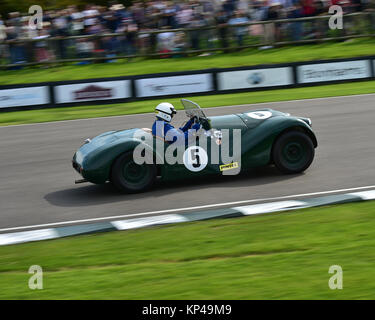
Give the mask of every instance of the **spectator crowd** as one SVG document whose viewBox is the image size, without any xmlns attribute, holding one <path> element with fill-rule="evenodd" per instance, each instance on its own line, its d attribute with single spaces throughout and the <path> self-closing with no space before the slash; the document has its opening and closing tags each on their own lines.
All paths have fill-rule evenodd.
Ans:
<svg viewBox="0 0 375 320">
<path fill-rule="evenodd" d="M 333 5 L 341 5 L 346 13 L 362 11 L 371 7 L 371 0 L 195 0 L 168 1 L 134 1 L 130 8 L 111 1 L 107 7 L 91 4 L 81 8 L 74 5 L 58 10 L 44 10 L 43 15 L 43 28 L 39 30 L 29 27 L 29 17 L 18 12 L 12 12 L 0 19 L 0 63 L 16 65 L 28 62 L 39 62 L 66 59 L 105 57 L 105 61 L 111 62 L 118 56 L 131 56 L 137 54 L 157 53 L 164 57 L 177 57 L 187 50 L 206 50 L 218 47 L 225 49 L 231 46 L 242 46 L 257 38 L 262 39 L 262 43 L 270 46 L 276 41 L 284 39 L 297 41 L 307 37 L 317 37 L 329 26 L 307 24 L 302 22 L 295 22 L 288 24 L 272 23 L 266 24 L 242 25 L 251 22 L 275 20 L 289 18 L 309 17 L 328 14 L 328 6 Z M 170 32 L 170 29 L 197 28 L 187 31 Z M 85 60 L 78 63 L 89 63 Z"/>
</svg>

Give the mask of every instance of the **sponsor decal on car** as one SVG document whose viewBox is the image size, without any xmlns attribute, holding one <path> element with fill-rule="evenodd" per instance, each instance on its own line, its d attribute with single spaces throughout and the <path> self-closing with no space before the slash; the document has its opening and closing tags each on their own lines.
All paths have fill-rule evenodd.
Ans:
<svg viewBox="0 0 375 320">
<path fill-rule="evenodd" d="M 252 118 L 255 119 L 260 120 L 264 120 L 270 118 L 272 115 L 272 113 L 268 111 L 257 111 L 255 112 L 251 112 L 246 114 L 247 116 Z"/>
<path fill-rule="evenodd" d="M 141 165 L 145 163 L 149 164 L 153 164 L 155 159 L 156 164 L 166 164 L 170 165 L 181 164 L 187 169 L 192 172 L 199 172 L 205 169 L 209 165 L 214 165 L 216 169 L 220 163 L 226 163 L 222 170 L 224 175 L 236 175 L 238 170 L 228 170 L 231 169 L 241 169 L 241 129 L 230 129 L 214 130 L 206 132 L 202 129 L 197 131 L 193 129 L 188 130 L 189 134 L 188 145 L 185 146 L 184 132 L 178 129 L 168 131 L 164 139 L 160 138 L 154 140 L 153 134 L 144 130 L 137 130 L 134 134 L 135 139 L 142 142 L 135 147 L 133 153 L 133 158 L 135 163 Z M 161 136 L 160 134 L 163 127 L 158 123 L 156 125 L 157 138 Z M 154 158 L 147 155 L 151 152 L 161 156 Z M 208 140 L 216 141 L 209 146 Z"/>
<path fill-rule="evenodd" d="M 208 157 L 207 153 L 202 147 L 198 146 L 191 146 L 185 150 L 183 157 L 183 162 L 186 168 L 191 171 L 194 172 L 198 172 L 202 170 L 207 166 L 208 162 Z"/>
<path fill-rule="evenodd" d="M 220 171 L 222 171 L 234 169 L 239 167 L 239 166 L 238 162 L 235 162 L 227 164 L 223 165 L 220 165 Z"/>
</svg>

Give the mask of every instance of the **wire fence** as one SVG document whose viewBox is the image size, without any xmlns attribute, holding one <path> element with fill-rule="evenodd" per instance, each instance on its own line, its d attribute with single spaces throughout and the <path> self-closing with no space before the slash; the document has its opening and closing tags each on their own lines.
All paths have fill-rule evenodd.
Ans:
<svg viewBox="0 0 375 320">
<path fill-rule="evenodd" d="M 16 69 L 24 66 L 45 65 L 56 65 L 64 63 L 73 63 L 82 64 L 117 61 L 119 59 L 130 59 L 139 57 L 148 58 L 176 58 L 200 54 L 208 55 L 214 52 L 235 52 L 242 49 L 253 48 L 267 49 L 278 46 L 303 44 L 304 43 L 319 43 L 329 41 L 340 41 L 348 39 L 375 36 L 375 9 L 364 12 L 352 13 L 343 15 L 343 29 L 329 29 L 328 20 L 333 16 L 327 15 L 290 19 L 260 21 L 234 25 L 226 24 L 195 28 L 171 29 L 166 28 L 158 30 L 136 31 L 130 31 L 123 33 L 116 33 L 59 37 L 40 36 L 33 38 L 11 40 L 0 42 L 0 69 L 6 69 L 11 68 Z"/>
</svg>

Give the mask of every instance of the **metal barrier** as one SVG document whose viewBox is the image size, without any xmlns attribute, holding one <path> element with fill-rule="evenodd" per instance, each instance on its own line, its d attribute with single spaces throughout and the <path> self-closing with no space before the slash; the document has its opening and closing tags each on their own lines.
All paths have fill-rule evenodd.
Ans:
<svg viewBox="0 0 375 320">
<path fill-rule="evenodd" d="M 8 53 L 8 59 L 14 50 L 22 50 L 26 61 L 12 63 L 0 64 L 0 69 L 25 66 L 79 62 L 83 63 L 108 61 L 115 59 L 128 59 L 140 57 L 146 58 L 159 57 L 177 57 L 215 52 L 231 52 L 243 49 L 309 43 L 317 43 L 375 36 L 375 11 L 343 14 L 344 29 L 329 30 L 328 21 L 332 16 L 328 15 L 310 17 L 252 22 L 243 24 L 206 26 L 198 28 L 170 29 L 121 33 L 70 36 L 66 37 L 50 37 L 42 39 L 23 39 L 11 40 L 1 43 Z M 44 59 L 37 58 L 41 48 L 50 56 Z M 160 35 L 168 36 L 174 39 L 169 42 L 164 40 Z"/>
</svg>

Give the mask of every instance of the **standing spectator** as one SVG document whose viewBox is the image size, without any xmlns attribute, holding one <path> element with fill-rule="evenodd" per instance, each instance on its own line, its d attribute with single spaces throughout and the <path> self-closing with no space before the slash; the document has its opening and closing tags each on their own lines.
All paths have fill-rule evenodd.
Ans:
<svg viewBox="0 0 375 320">
<path fill-rule="evenodd" d="M 55 44 L 56 48 L 57 56 L 60 59 L 66 59 L 67 57 L 67 42 L 64 38 L 69 35 L 68 30 L 68 20 L 64 10 L 63 10 L 56 12 L 56 13 L 52 20 L 51 31 L 51 36 L 56 38 Z"/>
<path fill-rule="evenodd" d="M 323 37 L 324 33 L 325 33 L 327 21 L 319 19 L 314 21 L 315 37 L 316 38 L 318 39 Z M 325 6 L 324 2 L 321 0 L 314 0 L 314 4 L 315 14 L 316 16 L 329 14 L 328 13 L 328 9 Z"/>
<path fill-rule="evenodd" d="M 145 10 L 144 3 L 141 1 L 134 1 L 132 6 L 130 9 L 132 13 L 133 22 L 139 26 L 143 26 L 145 22 L 146 18 L 145 14 Z"/>
<path fill-rule="evenodd" d="M 183 4 L 181 10 L 176 13 L 176 17 L 177 23 L 179 28 L 184 28 L 188 27 L 191 22 L 193 15 L 194 11 L 193 13 L 192 7 L 186 4 Z"/>
<path fill-rule="evenodd" d="M 365 4 L 366 2 L 363 0 L 351 0 L 352 11 L 355 12 L 360 12 L 364 10 Z"/>
<path fill-rule="evenodd" d="M 121 15 L 114 10 L 103 10 L 103 11 L 100 17 L 101 18 L 101 22 L 109 32 L 114 33 L 118 28 L 121 22 Z"/>
<path fill-rule="evenodd" d="M 239 25 L 244 24 L 250 22 L 248 18 L 244 15 L 244 13 L 240 11 L 235 11 L 235 16 L 228 21 L 229 26 L 230 25 Z M 248 26 L 239 26 L 234 28 L 234 33 L 236 38 L 237 46 L 242 46 L 243 44 L 243 40 L 244 36 L 248 33 Z"/>
<path fill-rule="evenodd" d="M 217 14 L 216 17 L 216 22 L 218 30 L 218 32 L 221 43 L 222 48 L 227 49 L 228 47 L 228 38 L 227 40 L 228 34 L 228 26 L 227 28 L 228 17 L 226 13 L 222 8 Z"/>
<path fill-rule="evenodd" d="M 200 48 L 201 31 L 198 29 L 203 26 L 204 26 L 204 23 L 201 17 L 197 14 L 193 14 L 192 19 L 189 25 L 189 28 L 193 28 L 195 29 L 189 32 L 189 33 L 191 44 L 192 49 L 195 50 L 199 50 Z"/>
<path fill-rule="evenodd" d="M 93 42 L 87 39 L 81 38 L 76 41 L 76 49 L 78 57 L 83 59 L 85 58 L 89 58 L 91 57 L 94 50 L 94 46 Z M 80 65 L 90 63 L 87 61 L 81 61 L 81 62 L 76 63 Z"/>
<path fill-rule="evenodd" d="M 167 53 L 165 54 L 172 52 L 174 47 L 174 41 L 175 35 L 174 33 L 169 31 L 170 27 L 171 26 L 165 26 L 161 28 L 166 30 L 164 31 L 166 32 L 159 33 L 157 36 L 157 42 L 158 52 L 161 53 Z M 168 57 L 168 55 L 163 55 L 165 56 L 160 56 L 163 57 Z"/>
<path fill-rule="evenodd" d="M 245 13 L 246 14 L 248 14 L 249 10 L 249 1 L 247 0 L 238 0 L 236 4 L 236 10 L 238 10 Z"/>
<path fill-rule="evenodd" d="M 126 40 L 127 54 L 129 55 L 133 55 L 137 53 L 137 48 L 136 50 L 137 42 L 137 35 L 138 27 L 136 23 L 131 19 L 123 19 L 123 23 L 126 31 Z"/>
<path fill-rule="evenodd" d="M 72 6 L 71 9 L 70 19 L 71 21 L 71 34 L 74 35 L 83 35 L 84 33 L 85 26 L 84 23 L 84 15 L 83 13 L 78 11 L 76 6 Z"/>
<path fill-rule="evenodd" d="M 118 37 L 120 44 L 121 52 L 123 52 L 127 55 L 132 55 L 136 54 L 137 40 L 137 34 L 138 28 L 137 26 L 131 18 L 123 18 L 119 26 L 116 30 L 116 33 L 124 34 L 122 36 Z"/>
<path fill-rule="evenodd" d="M 289 25 L 291 37 L 293 41 L 298 41 L 302 39 L 303 29 L 303 22 L 299 21 L 296 22 L 293 22 Z M 302 7 L 300 1 L 297 1 L 294 5 L 289 8 L 287 13 L 287 17 L 292 19 L 299 18 L 303 17 Z"/>
<path fill-rule="evenodd" d="M 147 8 L 146 9 L 146 15 L 148 18 L 145 23 L 145 25 L 146 29 L 150 30 L 150 31 L 159 29 L 159 18 L 161 15 L 160 10 L 156 7 L 150 4 L 149 4 Z M 149 38 L 150 48 L 150 53 L 154 53 L 157 49 L 157 38 L 155 33 L 151 33 Z"/>
<path fill-rule="evenodd" d="M 301 0 L 302 12 L 303 17 L 313 17 L 315 14 L 314 0 Z M 304 37 L 308 39 L 309 38 L 315 38 L 315 26 L 313 21 L 305 21 L 303 25 L 304 33 Z"/>
<path fill-rule="evenodd" d="M 25 57 L 25 53 L 24 44 L 18 41 L 22 35 L 22 23 L 19 12 L 13 12 L 9 14 L 8 24 L 9 26 L 6 30 L 7 36 L 7 40 L 9 44 L 9 47 L 11 64 L 20 64 L 26 62 Z M 19 70 L 19 67 L 14 68 Z"/>
<path fill-rule="evenodd" d="M 33 38 L 34 40 L 38 40 L 35 44 L 35 57 L 37 62 L 42 62 L 49 61 L 53 59 L 53 55 L 48 48 L 48 41 L 45 40 L 49 37 L 50 37 L 48 28 L 49 24 L 49 22 L 45 22 L 43 23 L 43 27 L 40 31 L 39 29 L 38 35 Z"/>
<path fill-rule="evenodd" d="M 177 8 L 171 1 L 167 1 L 169 2 L 166 2 L 166 7 L 163 9 L 162 14 L 162 18 L 163 20 L 162 25 L 171 27 L 172 29 L 177 27 L 177 22 L 175 16 L 176 16 Z"/>
<path fill-rule="evenodd" d="M 233 13 L 235 9 L 234 1 L 232 0 L 224 0 L 223 3 L 222 7 L 223 9 L 229 17 L 232 16 Z"/>
<path fill-rule="evenodd" d="M 315 11 L 314 0 L 301 0 L 302 9 L 302 13 L 304 17 L 310 17 L 315 15 Z"/>
<path fill-rule="evenodd" d="M 254 0 L 253 5 L 253 10 L 251 16 L 253 20 L 258 21 L 262 21 L 266 19 L 267 12 L 269 7 L 268 4 L 268 0 Z"/>
<path fill-rule="evenodd" d="M 265 33 L 265 43 L 269 45 L 266 46 L 262 48 L 272 48 L 278 34 L 278 26 L 274 23 L 268 23 L 264 25 Z M 272 2 L 268 7 L 265 13 L 265 15 L 264 20 L 269 21 L 276 20 L 280 18 L 279 13 L 280 2 Z"/>
<path fill-rule="evenodd" d="M 5 59 L 6 55 L 6 48 L 5 41 L 7 37 L 6 31 L 6 27 L 1 15 L 0 16 L 0 64 L 2 63 L 1 59 Z"/>
<path fill-rule="evenodd" d="M 86 29 L 88 29 L 98 23 L 98 17 L 99 13 L 95 6 L 91 5 L 86 5 L 85 10 L 82 12 L 84 16 L 84 24 Z"/>
<path fill-rule="evenodd" d="M 138 49 L 140 53 L 145 54 L 151 47 L 151 40 L 150 33 L 151 29 L 144 27 L 141 26 L 139 31 L 137 42 L 138 40 Z"/>
<path fill-rule="evenodd" d="M 177 32 L 175 35 L 174 41 L 174 45 L 173 52 L 176 53 L 172 56 L 175 57 L 181 57 L 182 55 L 178 53 L 184 51 L 186 48 L 185 33 L 181 32 Z"/>
<path fill-rule="evenodd" d="M 285 30 L 286 24 L 280 23 L 281 22 L 276 22 L 275 25 L 275 38 L 277 42 L 280 41 L 281 41 L 283 34 Z M 276 2 L 272 4 L 275 6 L 275 10 L 277 13 L 277 18 L 275 19 L 285 19 L 286 17 L 286 13 L 282 3 L 277 1 Z"/>
<path fill-rule="evenodd" d="M 32 39 L 38 35 L 38 30 L 31 27 L 30 28 L 29 22 L 29 18 L 26 16 L 21 18 L 22 25 L 21 32 L 22 33 L 18 34 L 18 38 L 22 41 L 23 41 L 23 48 L 24 60 L 27 62 L 32 62 L 34 53 L 34 45 L 31 41 L 27 41 Z"/>
<path fill-rule="evenodd" d="M 202 17 L 204 21 L 205 26 L 211 27 L 215 25 L 215 14 L 214 7 L 211 2 L 211 1 L 204 0 L 200 0 L 200 2 L 202 13 Z M 203 34 L 203 37 L 206 41 L 208 49 L 209 48 L 213 48 L 214 44 L 213 45 L 214 39 L 214 30 L 212 29 L 205 29 L 207 30 L 202 30 Z M 204 54 L 207 55 L 209 54 Z"/>
</svg>

